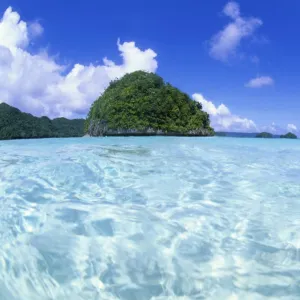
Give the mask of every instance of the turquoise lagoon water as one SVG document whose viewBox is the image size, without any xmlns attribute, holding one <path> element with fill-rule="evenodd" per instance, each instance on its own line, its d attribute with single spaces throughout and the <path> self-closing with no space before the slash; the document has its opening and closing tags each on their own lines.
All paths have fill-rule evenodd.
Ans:
<svg viewBox="0 0 300 300">
<path fill-rule="evenodd" d="M 0 300 L 21 300 L 138 299 L 300 299 L 300 141 L 222 138 L 91 138 L 0 141 Z"/>
</svg>

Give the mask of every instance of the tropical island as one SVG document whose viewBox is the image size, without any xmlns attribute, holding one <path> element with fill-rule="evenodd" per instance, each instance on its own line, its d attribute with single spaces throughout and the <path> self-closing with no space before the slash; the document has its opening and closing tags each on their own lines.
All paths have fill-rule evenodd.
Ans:
<svg viewBox="0 0 300 300">
<path fill-rule="evenodd" d="M 56 137 L 79 137 L 83 136 L 84 119 L 77 119 L 69 120 L 65 118 L 58 118 L 51 120 L 47 117 L 36 117 L 30 114 L 21 112 L 20 110 L 5 103 L 0 103 L 0 139 L 4 140 L 13 139 L 45 138 Z"/>
<path fill-rule="evenodd" d="M 273 138 L 273 135 L 271 133 L 265 132 L 260 132 L 262 133 L 258 133 L 256 136 L 256 138 Z"/>
<path fill-rule="evenodd" d="M 142 71 L 136 71 L 110 83 L 109 87 L 105 91 L 93 104 L 90 110 L 85 123 L 85 132 L 92 136 L 144 136 L 159 135 L 182 136 L 210 136 L 214 135 L 214 131 L 210 126 L 209 115 L 203 111 L 200 103 L 193 100 L 187 95 L 163 80 L 161 77 L 155 74 Z"/>
<path fill-rule="evenodd" d="M 291 139 L 297 139 L 297 136 L 294 134 L 290 132 L 286 133 L 288 134 L 282 135 L 281 134 L 280 138 Z"/>
</svg>

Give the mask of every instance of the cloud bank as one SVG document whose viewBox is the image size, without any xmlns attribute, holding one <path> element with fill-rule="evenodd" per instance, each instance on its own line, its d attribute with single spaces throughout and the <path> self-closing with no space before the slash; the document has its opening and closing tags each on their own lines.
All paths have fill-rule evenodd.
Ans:
<svg viewBox="0 0 300 300">
<path fill-rule="evenodd" d="M 210 115 L 211 123 L 213 127 L 216 131 L 225 131 L 248 132 L 257 132 L 258 129 L 255 123 L 251 120 L 246 118 L 242 118 L 236 115 L 232 114 L 228 108 L 223 104 L 218 105 L 220 106 L 215 106 L 212 102 L 204 98 L 202 94 L 197 93 L 192 95 L 193 99 L 201 103 L 204 111 L 205 111 Z"/>
<path fill-rule="evenodd" d="M 298 127 L 297 129 L 296 125 L 292 124 L 288 124 L 287 127 L 287 131 L 293 132 L 294 133 L 298 132 Z"/>
<path fill-rule="evenodd" d="M 141 50 L 132 42 L 116 43 L 122 59 L 122 64 L 118 65 L 105 57 L 102 64 L 92 64 L 88 65 L 76 64 L 66 74 L 66 66 L 60 64 L 43 52 L 33 55 L 28 49 L 31 42 L 43 33 L 43 27 L 37 22 L 29 24 L 21 20 L 20 15 L 9 7 L 5 12 L 0 22 L 0 102 L 5 102 L 19 108 L 24 111 L 39 115 L 74 117 L 86 114 L 91 104 L 105 89 L 111 80 L 137 70 L 155 72 L 158 66 L 156 59 L 157 54 L 152 49 Z"/>
<path fill-rule="evenodd" d="M 231 57 L 235 55 L 238 48 L 243 40 L 252 36 L 257 29 L 262 25 L 262 21 L 257 18 L 245 18 L 241 16 L 239 4 L 235 2 L 230 2 L 226 4 L 222 13 L 233 20 L 228 24 L 223 29 L 213 36 L 210 42 L 210 55 L 214 58 L 221 61 L 227 61 Z"/>
</svg>

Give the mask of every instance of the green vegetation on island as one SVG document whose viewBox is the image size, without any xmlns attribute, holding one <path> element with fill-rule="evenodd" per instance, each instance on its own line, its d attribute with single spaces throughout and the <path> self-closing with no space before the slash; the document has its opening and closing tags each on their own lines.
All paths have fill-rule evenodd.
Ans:
<svg viewBox="0 0 300 300">
<path fill-rule="evenodd" d="M 84 119 L 79 119 L 70 120 L 63 118 L 59 118 L 51 120 L 47 117 L 42 117 L 38 118 L 30 114 L 21 112 L 20 110 L 5 103 L 0 103 L 0 139 L 12 139 L 39 138 L 62 137 L 79 137 L 84 135 L 83 129 L 84 125 Z"/>
<path fill-rule="evenodd" d="M 281 134 L 280 138 L 293 139 L 297 139 L 297 136 L 294 134 L 290 132 L 286 133 L 288 134 L 282 135 Z"/>
<path fill-rule="evenodd" d="M 258 133 L 256 136 L 256 138 L 273 138 L 273 135 L 271 133 L 265 132 L 260 132 L 262 133 Z"/>
<path fill-rule="evenodd" d="M 209 136 L 214 134 L 214 130 L 210 126 L 209 116 L 206 112 L 202 111 L 202 105 L 192 99 L 186 94 L 169 84 L 164 82 L 162 78 L 155 74 L 142 71 L 136 71 L 110 83 L 109 87 L 105 91 L 93 104 L 91 108 L 85 123 L 85 131 L 92 136 L 115 135 L 175 135 L 198 136 Z"/>
</svg>

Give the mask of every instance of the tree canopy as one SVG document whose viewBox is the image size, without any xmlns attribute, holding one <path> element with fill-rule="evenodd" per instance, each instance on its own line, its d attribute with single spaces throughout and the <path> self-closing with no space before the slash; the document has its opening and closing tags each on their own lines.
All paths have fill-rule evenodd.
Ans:
<svg viewBox="0 0 300 300">
<path fill-rule="evenodd" d="M 109 87 L 105 91 L 93 104 L 89 112 L 85 125 L 85 131 L 93 135 L 100 135 L 92 131 L 92 127 L 96 124 L 106 126 L 107 130 L 130 130 L 143 131 L 146 129 L 151 129 L 155 131 L 161 131 L 164 133 L 175 133 L 187 135 L 193 131 L 198 132 L 201 136 L 200 131 L 205 135 L 213 135 L 214 132 L 210 125 L 209 115 L 203 111 L 201 104 L 193 100 L 186 94 L 169 84 L 164 82 L 162 78 L 155 74 L 142 71 L 136 71 L 110 83 Z"/>
<path fill-rule="evenodd" d="M 282 135 L 281 134 L 280 138 L 295 139 L 297 139 L 297 136 L 294 134 L 290 132 L 286 133 L 288 134 Z"/>
<path fill-rule="evenodd" d="M 78 137 L 83 135 L 84 119 L 78 119 L 70 120 L 63 118 L 59 118 L 51 120 L 47 117 L 42 117 L 38 118 L 30 114 L 21 112 L 20 110 L 5 103 L 0 103 L 0 139 L 9 139 L 32 138 L 64 137 Z"/>
<path fill-rule="evenodd" d="M 273 135 L 270 133 L 266 132 L 263 132 L 259 133 L 255 136 L 258 138 L 273 138 Z"/>
</svg>

